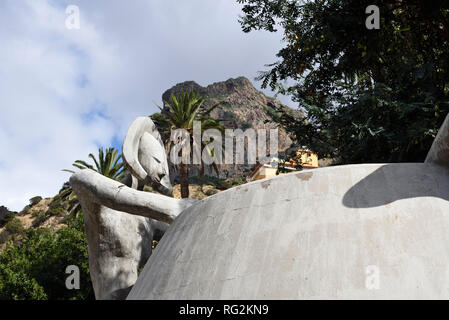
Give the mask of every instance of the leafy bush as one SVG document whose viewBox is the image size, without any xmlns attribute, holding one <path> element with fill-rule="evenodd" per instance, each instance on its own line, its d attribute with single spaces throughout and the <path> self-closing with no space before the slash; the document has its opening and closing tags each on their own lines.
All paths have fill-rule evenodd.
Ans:
<svg viewBox="0 0 449 320">
<path fill-rule="evenodd" d="M 215 194 L 219 192 L 215 189 L 210 189 L 206 191 L 205 190 L 205 194 L 208 196 L 214 195 Z"/>
<path fill-rule="evenodd" d="M 15 271 L 8 267 L 3 267 L 3 264 L 0 270 L 0 300 L 42 300 L 47 298 L 43 287 L 39 285 L 35 279 L 29 277 L 29 275 L 23 271 Z"/>
<path fill-rule="evenodd" d="M 11 220 L 5 225 L 5 230 L 7 231 L 11 234 L 19 234 L 24 232 L 24 228 L 22 222 L 16 217 Z"/>
<path fill-rule="evenodd" d="M 232 186 L 231 182 L 224 180 L 219 182 L 218 181 L 217 188 L 217 189 L 221 190 L 225 190 L 231 188 Z"/>
<path fill-rule="evenodd" d="M 2 227 L 6 224 L 11 220 L 14 218 L 15 218 L 16 214 L 15 212 L 7 211 L 4 216 L 3 219 L 0 219 L 0 227 Z"/>
<path fill-rule="evenodd" d="M 56 196 L 55 196 L 49 205 L 49 209 L 54 209 L 62 207 L 63 205 L 61 197 L 58 195 Z"/>
<path fill-rule="evenodd" d="M 44 211 L 39 210 L 35 210 L 31 212 L 31 216 L 34 217 L 36 217 Z"/>
<path fill-rule="evenodd" d="M 71 186 L 69 182 L 67 182 L 69 181 L 65 182 L 59 191 L 59 194 L 61 194 L 61 192 L 67 190 L 71 189 Z"/>
<path fill-rule="evenodd" d="M 35 218 L 32 223 L 32 226 L 35 228 L 41 225 L 48 217 L 46 213 L 44 212 L 39 212 Z"/>
<path fill-rule="evenodd" d="M 226 120 L 234 120 L 236 119 L 236 115 L 232 112 L 227 110 L 223 112 L 223 119 Z"/>
<path fill-rule="evenodd" d="M 0 245 L 5 243 L 9 239 L 10 235 L 10 234 L 7 230 L 3 230 L 0 234 Z"/>
<path fill-rule="evenodd" d="M 30 202 L 30 206 L 33 206 L 39 203 L 42 199 L 42 197 L 41 196 L 38 196 L 34 197 L 29 200 Z"/>
<path fill-rule="evenodd" d="M 244 184 L 242 183 L 244 182 L 242 178 L 238 178 L 232 181 L 232 183 L 233 186 L 236 185 Z"/>
<path fill-rule="evenodd" d="M 70 199 L 73 193 L 73 191 L 70 187 L 69 189 L 62 189 L 58 195 L 61 200 L 65 200 Z"/>
<path fill-rule="evenodd" d="M 67 209 L 69 211 L 75 208 L 75 207 L 79 207 L 77 208 L 80 209 L 80 204 L 77 198 L 76 197 L 70 200 L 69 201 L 69 205 Z"/>
<path fill-rule="evenodd" d="M 28 214 L 28 213 L 31 208 L 31 207 L 32 206 L 28 205 L 26 206 L 21 210 L 23 211 L 20 211 L 19 215 L 24 215 Z"/>
<path fill-rule="evenodd" d="M 4 206 L 0 206 L 0 220 L 4 220 L 3 219 L 9 211 L 8 208 L 7 208 Z"/>
<path fill-rule="evenodd" d="M 94 295 L 89 273 L 87 242 L 84 232 L 83 215 L 79 215 L 68 221 L 68 225 L 55 232 L 44 228 L 27 230 L 25 238 L 21 245 L 7 245 L 5 249 L 0 255 L 0 299 L 13 299 L 17 300 L 28 299 L 93 299 Z M 68 265 L 77 265 L 80 270 L 80 290 L 68 290 L 65 285 L 65 281 L 68 276 L 65 272 Z"/>
<path fill-rule="evenodd" d="M 54 208 L 50 209 L 47 211 L 47 215 L 52 216 L 64 216 L 67 212 L 63 208 L 59 207 L 58 208 Z"/>
</svg>

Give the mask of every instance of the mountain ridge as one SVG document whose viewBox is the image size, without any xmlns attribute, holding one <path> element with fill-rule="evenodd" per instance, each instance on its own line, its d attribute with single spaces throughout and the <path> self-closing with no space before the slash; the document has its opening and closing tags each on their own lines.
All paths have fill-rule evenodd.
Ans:
<svg viewBox="0 0 449 320">
<path fill-rule="evenodd" d="M 206 86 L 202 86 L 194 81 L 185 81 L 177 84 L 165 91 L 162 95 L 162 100 L 168 103 L 172 94 L 176 96 L 183 91 L 187 92 L 192 90 L 197 91 L 200 96 L 206 98 L 201 109 L 207 109 L 216 104 L 220 105 L 211 112 L 211 116 L 217 119 L 228 129 L 240 129 L 244 130 L 249 128 L 258 129 L 273 129 L 278 128 L 279 135 L 278 140 L 279 152 L 283 152 L 291 147 L 293 143 L 291 138 L 284 128 L 280 127 L 274 120 L 278 115 L 278 109 L 285 110 L 296 117 L 304 120 L 305 114 L 301 111 L 293 109 L 288 106 L 283 104 L 275 98 L 269 97 L 255 88 L 251 81 L 242 76 L 223 81 L 215 82 Z M 242 165 L 219 165 L 221 179 L 224 178 L 246 175 L 256 164 L 246 164 Z M 171 178 L 176 180 L 179 176 L 175 167 L 171 165 Z M 195 176 L 197 173 L 194 166 L 192 166 L 191 175 Z M 209 175 L 214 174 L 210 168 L 205 173 Z"/>
</svg>

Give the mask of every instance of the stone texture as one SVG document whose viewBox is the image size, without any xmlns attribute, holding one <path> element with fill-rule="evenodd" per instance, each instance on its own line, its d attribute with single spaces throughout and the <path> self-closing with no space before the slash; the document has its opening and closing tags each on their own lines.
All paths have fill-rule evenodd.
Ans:
<svg viewBox="0 0 449 320">
<path fill-rule="evenodd" d="M 192 199 L 177 199 L 154 193 L 141 191 L 130 188 L 119 182 L 106 177 L 90 169 L 84 169 L 72 175 L 70 179 L 71 184 L 78 197 L 90 202 L 101 204 L 115 210 L 126 212 L 131 215 L 141 216 L 159 220 L 163 222 L 170 223 L 175 219 L 177 215 L 197 201 Z"/>
<path fill-rule="evenodd" d="M 85 169 L 73 174 L 70 180 L 72 187 L 79 199 L 83 209 L 88 246 L 90 272 L 95 292 L 96 299 L 125 299 L 130 289 L 137 279 L 137 273 L 147 260 L 152 251 L 152 241 L 160 239 L 168 227 L 168 223 L 172 222 L 177 215 L 196 201 L 189 199 L 176 199 L 152 193 L 135 190 L 89 169 Z"/>
<path fill-rule="evenodd" d="M 429 151 L 425 160 L 425 163 L 433 163 L 442 165 L 449 166 L 449 113 L 445 119 Z"/>
<path fill-rule="evenodd" d="M 160 239 L 177 215 L 196 201 L 189 199 L 179 200 L 162 195 L 136 190 L 142 188 L 146 184 L 152 186 L 155 190 L 167 195 L 173 193 L 169 178 L 167 160 L 160 136 L 152 121 L 147 116 L 136 119 L 128 130 L 123 146 L 123 159 L 130 174 L 121 182 L 115 181 L 89 169 L 82 170 L 72 175 L 70 183 L 79 200 L 83 209 L 88 246 L 90 272 L 95 292 L 96 299 L 125 299 L 137 279 L 138 270 L 144 265 L 152 251 L 152 241 Z"/>
<path fill-rule="evenodd" d="M 147 117 L 138 117 L 131 125 L 124 140 L 123 147 L 123 160 L 132 177 L 136 178 L 142 185 L 148 185 L 152 187 L 163 194 L 168 195 L 172 195 L 172 187 L 170 181 L 167 157 L 166 158 L 165 149 L 159 133 L 151 119 Z M 133 186 L 136 186 L 136 182 L 133 182 Z"/>
<path fill-rule="evenodd" d="M 205 199 L 184 211 L 169 228 L 142 272 L 128 299 L 383 299 L 397 298 L 436 299 L 449 298 L 449 173 L 448 167 L 419 163 L 369 164 L 328 167 L 284 175 L 239 186 Z M 379 268 L 379 289 L 369 289 L 366 285 L 370 265 Z"/>
</svg>

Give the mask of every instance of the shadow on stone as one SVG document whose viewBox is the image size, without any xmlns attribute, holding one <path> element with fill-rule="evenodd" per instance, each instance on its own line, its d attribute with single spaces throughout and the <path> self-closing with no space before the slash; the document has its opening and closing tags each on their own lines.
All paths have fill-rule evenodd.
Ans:
<svg viewBox="0 0 449 320">
<path fill-rule="evenodd" d="M 406 163 L 398 163 L 396 164 L 387 164 L 379 168 L 372 173 L 363 178 L 349 189 L 345 194 L 342 201 L 345 206 L 351 208 L 370 208 L 385 205 L 403 199 L 422 197 L 434 197 L 449 200 L 449 168 L 428 164 Z"/>
</svg>

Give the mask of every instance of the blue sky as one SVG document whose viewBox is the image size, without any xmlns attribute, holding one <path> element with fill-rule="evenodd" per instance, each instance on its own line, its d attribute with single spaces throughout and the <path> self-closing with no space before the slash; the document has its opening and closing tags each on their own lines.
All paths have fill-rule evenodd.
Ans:
<svg viewBox="0 0 449 320">
<path fill-rule="evenodd" d="M 265 69 L 264 65 L 276 61 L 275 55 L 281 47 L 281 35 L 259 32 L 247 34 L 243 33 L 237 20 L 241 7 L 232 0 L 146 0 L 132 1 L 110 0 L 61 1 L 41 0 L 1 0 L 0 5 L 0 38 L 2 45 L 0 52 L 0 204 L 15 210 L 21 210 L 32 196 L 54 196 L 69 176 L 60 169 L 70 168 L 75 159 L 87 160 L 88 153 L 96 153 L 99 146 L 120 147 L 126 130 L 136 117 L 148 115 L 157 111 L 153 101 L 159 104 L 164 91 L 179 82 L 193 80 L 202 85 L 246 75 L 259 88 L 260 84 L 253 81 L 258 72 Z M 68 5 L 78 5 L 80 12 L 80 29 L 66 29 L 65 22 L 67 15 L 64 11 Z M 287 98 L 281 97 L 282 102 L 291 104 Z"/>
</svg>

